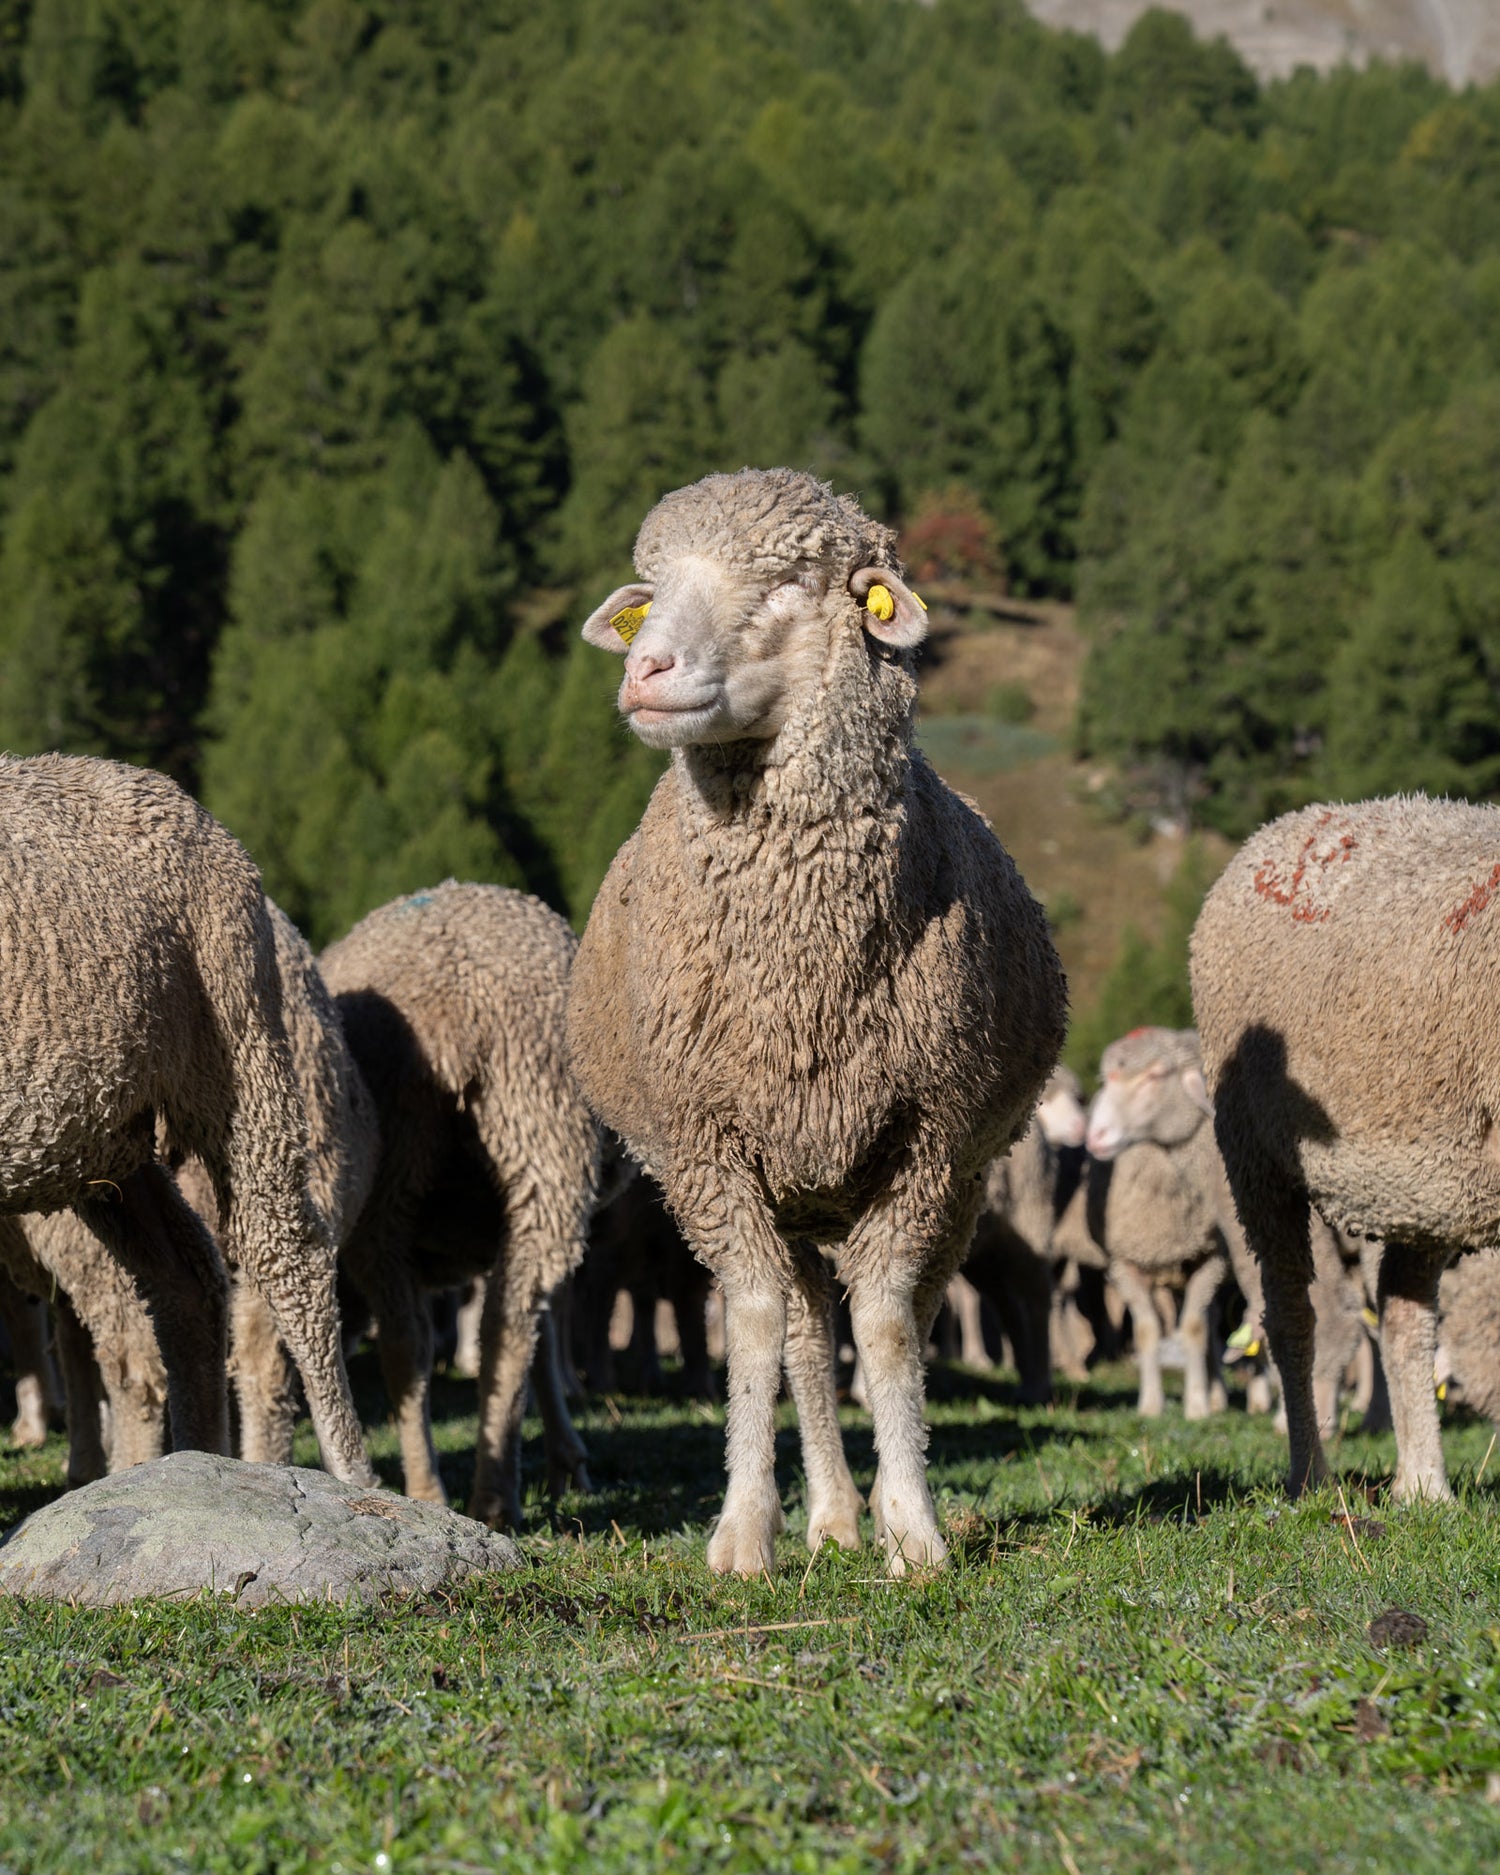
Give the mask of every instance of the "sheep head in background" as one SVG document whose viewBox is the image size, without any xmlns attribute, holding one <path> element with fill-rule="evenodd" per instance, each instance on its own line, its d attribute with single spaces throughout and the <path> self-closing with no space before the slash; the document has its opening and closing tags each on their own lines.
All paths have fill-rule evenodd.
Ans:
<svg viewBox="0 0 1500 1875">
<path fill-rule="evenodd" d="M 656 748 L 772 742 L 818 699 L 834 665 L 848 663 L 851 677 L 873 656 L 911 651 L 927 634 L 925 610 L 896 572 L 893 533 L 806 475 L 779 470 L 714 476 L 664 498 L 648 516 L 634 549 L 641 580 L 619 588 L 586 620 L 582 635 L 591 643 L 626 657 L 618 705 L 641 740 Z M 910 705 L 914 685 L 887 684 Z M 744 541 L 753 530 L 757 548 L 747 555 Z"/>
<path fill-rule="evenodd" d="M 1082 1103 L 1080 1079 L 1069 1069 L 1060 1064 L 1049 1077 L 1036 1110 L 1036 1122 L 1047 1145 L 1055 1151 L 1084 1145 L 1089 1117 Z"/>
<path fill-rule="evenodd" d="M 1131 1144 L 1148 1141 L 1164 1147 L 1179 1146 L 1194 1136 L 1212 1112 L 1195 1031 L 1148 1027 L 1135 1030 L 1107 1047 L 1101 1059 L 1102 1085 L 1089 1110 L 1086 1147 L 1094 1159 L 1111 1160 Z"/>
<path fill-rule="evenodd" d="M 1061 1043 L 1066 993 L 1044 916 L 993 833 L 910 746 L 916 690 L 909 653 L 925 633 L 923 609 L 901 580 L 890 531 L 808 476 L 780 469 L 713 476 L 668 496 L 647 516 L 635 548 L 640 581 L 611 595 L 584 626 L 589 641 L 627 656 L 619 706 L 643 740 L 672 750 L 672 762 L 596 897 L 572 972 L 567 1023 L 573 1068 L 591 1106 L 653 1171 L 692 1250 L 723 1282 L 729 1374 L 728 1495 L 707 1555 L 712 1569 L 754 1576 L 771 1566 L 782 1518 L 774 1476 L 774 1412 L 784 1365 L 798 1407 L 807 1480 L 807 1543 L 858 1544 L 861 1501 L 842 1450 L 834 1386 L 833 1278 L 846 1285 L 881 1461 L 870 1500 L 892 1572 L 945 1555 L 925 1477 L 921 1356 L 939 1301 L 973 1234 L 987 1163 L 1023 1133 Z"/>
</svg>

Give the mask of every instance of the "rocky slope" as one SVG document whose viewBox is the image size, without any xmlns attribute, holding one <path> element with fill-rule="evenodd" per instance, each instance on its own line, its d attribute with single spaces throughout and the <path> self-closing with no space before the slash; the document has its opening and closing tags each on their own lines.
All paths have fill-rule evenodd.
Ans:
<svg viewBox="0 0 1500 1875">
<path fill-rule="evenodd" d="M 1136 18 L 1153 2 L 1188 16 L 1201 37 L 1227 36 L 1253 68 L 1264 77 L 1283 77 L 1302 64 L 1324 71 L 1343 61 L 1362 65 L 1372 59 L 1419 59 L 1455 86 L 1487 82 L 1500 72 L 1500 0 L 1025 0 L 1033 14 L 1050 24 L 1092 33 L 1111 48 L 1118 45 Z"/>
</svg>

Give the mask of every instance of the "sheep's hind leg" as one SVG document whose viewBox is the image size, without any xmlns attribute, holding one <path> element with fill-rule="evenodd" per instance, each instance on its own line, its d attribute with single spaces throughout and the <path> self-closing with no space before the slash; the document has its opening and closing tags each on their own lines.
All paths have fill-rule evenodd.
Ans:
<svg viewBox="0 0 1500 1875">
<path fill-rule="evenodd" d="M 69 1487 L 76 1487 L 105 1476 L 110 1468 L 101 1423 L 104 1394 L 102 1379 L 91 1338 L 65 1291 L 57 1290 L 53 1303 L 56 1344 L 65 1387 L 69 1441 L 69 1454 L 66 1477 Z"/>
<path fill-rule="evenodd" d="M 174 1450 L 199 1449 L 222 1454 L 228 1450 L 227 1374 L 228 1279 L 215 1242 L 163 1166 L 148 1162 L 121 1182 L 116 1197 L 94 1197 L 75 1207 L 78 1217 L 132 1277 L 149 1311 L 166 1376 L 168 1416 Z"/>
<path fill-rule="evenodd" d="M 1387 1242 L 1380 1260 L 1377 1296 L 1381 1353 L 1387 1376 L 1399 1460 L 1392 1494 L 1398 1502 L 1419 1498 L 1449 1502 L 1453 1495 L 1446 1476 L 1433 1380 L 1437 1335 L 1437 1297 L 1439 1280 L 1446 1260 L 1442 1253 L 1406 1244 Z"/>
<path fill-rule="evenodd" d="M 837 1415 L 834 1281 L 826 1260 L 815 1247 L 804 1245 L 799 1247 L 788 1309 L 785 1356 L 786 1375 L 797 1407 L 807 1488 L 807 1547 L 815 1552 L 826 1538 L 849 1550 L 859 1547 L 859 1515 L 865 1506 L 849 1471 Z"/>
<path fill-rule="evenodd" d="M 236 1273 L 231 1295 L 231 1372 L 240 1418 L 240 1456 L 250 1463 L 291 1464 L 298 1403 L 295 1377 L 272 1312 L 264 1298 Z"/>
<path fill-rule="evenodd" d="M 587 1469 L 588 1451 L 570 1416 L 558 1321 L 550 1304 L 540 1312 L 538 1343 L 532 1366 L 532 1381 L 541 1418 L 550 1492 L 558 1496 L 570 1490 L 593 1491 Z"/>
<path fill-rule="evenodd" d="M 1279 1373 L 1290 1447 L 1288 1491 L 1293 1498 L 1330 1476 L 1319 1435 L 1313 1389 L 1315 1318 L 1309 1287 L 1314 1275 L 1307 1196 L 1281 1172 L 1243 1144 L 1254 1135 L 1250 1123 L 1239 1115 L 1234 1126 L 1227 1124 L 1231 1094 L 1220 1093 L 1218 1137 L 1247 1244 L 1258 1265 L 1262 1284 L 1265 1323 L 1271 1356 Z"/>
</svg>

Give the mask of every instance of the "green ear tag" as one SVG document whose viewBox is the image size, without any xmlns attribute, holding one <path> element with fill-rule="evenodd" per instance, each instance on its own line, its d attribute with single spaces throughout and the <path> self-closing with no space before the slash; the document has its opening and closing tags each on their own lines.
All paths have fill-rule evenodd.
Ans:
<svg viewBox="0 0 1500 1875">
<path fill-rule="evenodd" d="M 644 605 L 624 608 L 610 618 L 609 622 L 628 646 L 638 633 L 650 609 L 651 602 L 647 601 Z"/>
</svg>

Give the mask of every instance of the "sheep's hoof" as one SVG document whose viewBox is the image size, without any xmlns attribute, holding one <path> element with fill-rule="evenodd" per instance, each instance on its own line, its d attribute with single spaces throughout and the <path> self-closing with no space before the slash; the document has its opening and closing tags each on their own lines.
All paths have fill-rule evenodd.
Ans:
<svg viewBox="0 0 1500 1875">
<path fill-rule="evenodd" d="M 899 1504 L 888 1503 L 878 1472 L 869 1500 L 878 1538 L 886 1552 L 888 1571 L 894 1577 L 901 1577 L 908 1569 L 937 1567 L 945 1561 L 949 1550 L 938 1532 L 930 1502 L 914 1506 L 914 1515 Z"/>
<path fill-rule="evenodd" d="M 806 1539 L 808 1549 L 815 1553 L 825 1541 L 833 1541 L 842 1549 L 851 1551 L 860 1547 L 859 1516 L 865 1506 L 857 1492 L 847 1499 L 841 1497 L 825 1505 L 810 1506 Z"/>
<path fill-rule="evenodd" d="M 441 1480 L 435 1477 L 406 1482 L 405 1495 L 415 1500 L 445 1505 L 449 1502 Z"/>
<path fill-rule="evenodd" d="M 1440 1472 L 1420 1472 L 1404 1477 L 1399 1467 L 1391 1491 L 1392 1501 L 1399 1504 L 1425 1503 L 1430 1504 L 1450 1504 L 1455 1502 L 1454 1494 L 1444 1474 Z"/>
<path fill-rule="evenodd" d="M 481 1495 L 477 1494 L 471 1502 L 467 1514 L 490 1529 L 504 1533 L 513 1533 L 522 1527 L 523 1519 L 519 1498 L 506 1499 L 494 1494 L 488 1493 Z"/>
<path fill-rule="evenodd" d="M 594 1489 L 587 1468 L 586 1454 L 581 1454 L 548 1464 L 548 1489 L 551 1496 L 558 1497 L 573 1491 L 591 1494 Z"/>
<path fill-rule="evenodd" d="M 888 1523 L 883 1538 L 887 1555 L 887 1564 L 890 1575 L 899 1578 L 912 1568 L 936 1568 L 944 1563 L 949 1552 L 946 1545 L 934 1526 L 927 1531 L 909 1527 L 900 1531 L 893 1530 Z"/>
<path fill-rule="evenodd" d="M 727 1502 L 708 1545 L 707 1560 L 710 1571 L 716 1574 L 732 1574 L 751 1578 L 770 1573 L 774 1566 L 774 1538 L 785 1525 L 780 1503 L 773 1499 L 759 1507 L 731 1507 Z"/>
</svg>

